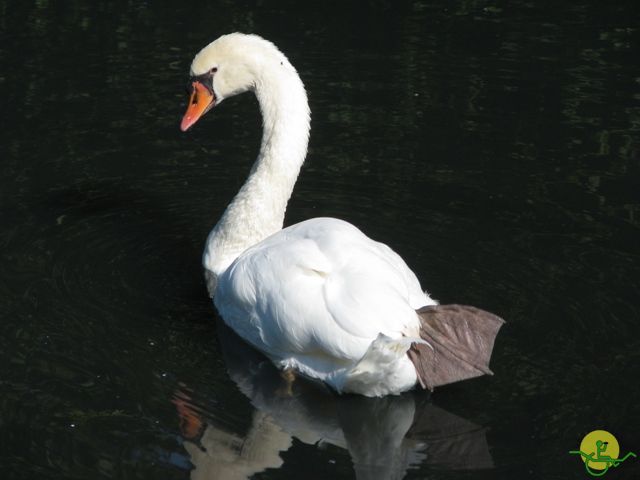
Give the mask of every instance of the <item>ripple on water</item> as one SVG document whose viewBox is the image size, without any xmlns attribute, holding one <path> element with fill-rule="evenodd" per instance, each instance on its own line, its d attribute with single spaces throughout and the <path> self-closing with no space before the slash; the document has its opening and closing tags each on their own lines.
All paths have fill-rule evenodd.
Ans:
<svg viewBox="0 0 640 480">
<path fill-rule="evenodd" d="M 21 222 L 12 226 L 3 237 L 7 253 L 2 256 L 3 279 L 1 288 L 7 301 L 2 305 L 6 334 L 2 336 L 5 391 L 2 402 L 13 445 L 34 463 L 67 470 L 74 457 L 90 471 L 92 455 L 100 450 L 106 466 L 127 463 L 112 446 L 122 442 L 115 439 L 124 434 L 134 451 L 138 449 L 135 430 L 147 431 L 154 439 L 151 450 L 171 441 L 172 433 L 163 429 L 177 421 L 170 402 L 176 375 L 189 381 L 195 373 L 194 364 L 209 363 L 217 374 L 196 375 L 196 385 L 202 382 L 212 385 L 227 381 L 223 369 L 217 368 L 215 336 L 210 319 L 214 316 L 202 282 L 198 255 L 182 233 L 154 210 L 156 206 L 137 191 L 124 195 L 108 183 L 42 195 L 42 202 L 29 205 Z"/>
</svg>

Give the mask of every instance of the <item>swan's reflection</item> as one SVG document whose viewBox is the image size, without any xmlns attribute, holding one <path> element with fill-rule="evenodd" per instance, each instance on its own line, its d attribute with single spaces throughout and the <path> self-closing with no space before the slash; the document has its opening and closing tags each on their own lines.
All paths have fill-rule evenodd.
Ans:
<svg viewBox="0 0 640 480">
<path fill-rule="evenodd" d="M 315 445 L 331 444 L 349 451 L 358 479 L 402 479 L 409 467 L 424 464 L 443 469 L 478 469 L 491 468 L 493 463 L 485 437 L 485 429 L 430 404 L 424 392 L 376 398 L 334 394 L 321 385 L 301 380 L 294 381 L 292 391 L 288 391 L 279 373 L 266 358 L 249 347 L 220 322 L 219 334 L 229 375 L 255 407 L 249 432 L 243 437 L 212 423 L 194 406 L 186 389 L 177 392 L 174 398 L 181 420 L 184 444 L 194 466 L 191 475 L 192 480 L 245 479 L 269 468 L 278 468 L 284 463 L 281 454 L 290 448 L 293 437 L 304 443 Z"/>
</svg>

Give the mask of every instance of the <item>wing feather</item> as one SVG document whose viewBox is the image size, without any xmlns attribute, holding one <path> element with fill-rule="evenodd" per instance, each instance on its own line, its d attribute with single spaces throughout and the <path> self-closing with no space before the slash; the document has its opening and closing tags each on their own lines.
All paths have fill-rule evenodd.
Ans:
<svg viewBox="0 0 640 480">
<path fill-rule="evenodd" d="M 278 232 L 243 253 L 220 278 L 214 298 L 217 307 L 225 321 L 250 343 L 274 358 L 322 359 L 342 362 L 356 361 L 362 357 L 373 340 L 381 333 L 393 337 L 418 335 L 419 322 L 412 304 L 422 296 L 422 305 L 428 304 L 428 298 L 420 289 L 418 281 L 399 256 L 389 248 L 370 239 L 354 226 L 340 220 L 321 218 L 306 221 Z"/>
</svg>

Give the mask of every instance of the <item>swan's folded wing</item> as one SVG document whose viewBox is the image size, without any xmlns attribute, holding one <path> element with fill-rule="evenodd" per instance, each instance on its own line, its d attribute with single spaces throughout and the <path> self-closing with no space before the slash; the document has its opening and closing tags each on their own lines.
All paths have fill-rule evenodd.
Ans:
<svg viewBox="0 0 640 480">
<path fill-rule="evenodd" d="M 407 302 L 408 288 L 401 272 L 389 263 L 388 256 L 381 255 L 376 244 L 351 225 L 332 219 L 314 219 L 283 230 L 243 253 L 220 278 L 218 290 L 214 300 L 224 320 L 245 339 L 272 357 L 284 358 L 288 355 L 303 355 L 350 361 L 361 359 L 370 344 L 381 332 L 394 337 L 400 336 L 407 325 L 413 322 L 414 335 L 418 336 L 418 321 L 414 310 Z"/>
<path fill-rule="evenodd" d="M 400 272 L 374 250 L 359 249 L 352 254 L 349 260 L 327 278 L 324 291 L 327 308 L 338 325 L 350 333 L 367 339 L 370 343 L 381 333 L 392 338 L 418 335 L 418 324 L 414 308 L 410 305 L 408 288 Z"/>
<path fill-rule="evenodd" d="M 280 233 L 245 251 L 220 278 L 214 301 L 223 319 L 242 337 L 271 356 L 280 356 L 309 349 L 314 323 L 322 322 L 322 318 L 328 315 L 322 301 L 322 289 L 329 266 L 313 242 L 307 239 L 286 238 Z"/>
<path fill-rule="evenodd" d="M 284 231 L 242 254 L 220 278 L 214 301 L 222 317 L 239 335 L 275 360 L 284 360 L 291 358 L 319 359 L 320 363 L 328 365 L 335 361 L 353 361 L 363 354 L 370 340 L 345 329 L 335 321 L 326 304 L 325 287 L 329 276 L 333 275 L 333 265 L 319 248 L 315 240 L 289 235 Z"/>
</svg>

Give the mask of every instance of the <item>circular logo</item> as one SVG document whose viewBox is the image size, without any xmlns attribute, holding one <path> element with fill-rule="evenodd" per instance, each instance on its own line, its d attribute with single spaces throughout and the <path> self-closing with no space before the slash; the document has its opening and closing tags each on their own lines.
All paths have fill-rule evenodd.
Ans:
<svg viewBox="0 0 640 480">
<path fill-rule="evenodd" d="M 583 439 L 580 445 L 580 451 L 588 455 L 593 455 L 590 460 L 583 456 L 583 462 L 589 462 L 589 468 L 595 470 L 604 470 L 608 469 L 607 459 L 614 460 L 618 459 L 620 451 L 619 443 L 611 433 L 603 430 L 596 430 L 587 434 Z"/>
</svg>

